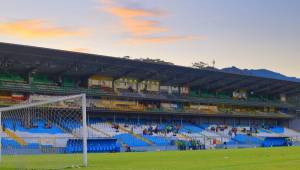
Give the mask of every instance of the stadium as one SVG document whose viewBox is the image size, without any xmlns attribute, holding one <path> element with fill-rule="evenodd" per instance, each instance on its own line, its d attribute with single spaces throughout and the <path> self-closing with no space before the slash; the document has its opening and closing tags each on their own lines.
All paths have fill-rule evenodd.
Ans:
<svg viewBox="0 0 300 170">
<path fill-rule="evenodd" d="M 229 73 L 211 68 L 198 69 L 174 65 L 168 63 L 136 60 L 29 46 L 4 43 L 0 43 L 0 69 L 1 157 L 0 169 L 55 169 L 88 167 L 85 169 L 214 169 L 253 169 L 260 165 L 260 169 L 299 169 L 300 121 L 300 83 L 296 82 Z"/>
</svg>

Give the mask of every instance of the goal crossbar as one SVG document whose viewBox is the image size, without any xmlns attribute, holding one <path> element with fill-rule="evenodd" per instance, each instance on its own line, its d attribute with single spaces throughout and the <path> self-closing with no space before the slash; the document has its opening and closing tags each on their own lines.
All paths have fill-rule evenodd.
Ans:
<svg viewBox="0 0 300 170">
<path fill-rule="evenodd" d="M 85 94 L 81 94 L 79 95 L 75 95 L 63 97 L 60 97 L 56 99 L 50 99 L 46 101 L 36 102 L 37 103 L 23 104 L 17 105 L 8 107 L 0 108 L 0 112 L 10 111 L 15 110 L 24 109 L 30 107 L 34 107 L 36 106 L 49 104 L 58 102 L 71 99 L 83 97 L 82 98 L 86 97 L 85 96 Z"/>
</svg>

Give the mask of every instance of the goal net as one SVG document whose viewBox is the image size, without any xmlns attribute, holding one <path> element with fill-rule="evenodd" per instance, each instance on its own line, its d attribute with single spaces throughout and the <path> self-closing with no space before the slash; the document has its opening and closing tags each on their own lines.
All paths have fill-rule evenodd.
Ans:
<svg viewBox="0 0 300 170">
<path fill-rule="evenodd" d="M 86 98 L 85 93 L 81 95 L 79 95 L 60 97 L 54 97 L 39 101 L 32 101 L 25 104 L 10 107 L 0 108 L 0 119 L 1 125 L 0 132 L 1 136 L 0 159 L 0 169 L 60 169 L 84 166 L 87 166 L 87 141 L 86 108 Z"/>
</svg>

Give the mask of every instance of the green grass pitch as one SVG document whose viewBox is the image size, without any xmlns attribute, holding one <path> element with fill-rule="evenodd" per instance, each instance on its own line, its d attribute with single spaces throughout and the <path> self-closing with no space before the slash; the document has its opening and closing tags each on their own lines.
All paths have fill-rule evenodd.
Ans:
<svg viewBox="0 0 300 170">
<path fill-rule="evenodd" d="M 280 148 L 268 148 L 246 149 L 222 150 L 189 151 L 179 152 L 180 151 L 160 152 L 128 153 L 102 154 L 89 154 L 88 158 L 89 160 L 89 166 L 86 168 L 79 168 L 85 170 L 284 170 L 300 170 L 300 147 L 284 147 Z M 36 168 L 47 165 L 52 165 L 64 163 L 60 165 L 66 165 L 79 160 L 81 155 L 45 155 L 41 156 L 34 156 L 26 157 L 26 161 L 30 159 L 30 166 Z M 4 157 L 0 169 L 3 170 L 8 170 L 14 163 L 13 157 Z"/>
</svg>

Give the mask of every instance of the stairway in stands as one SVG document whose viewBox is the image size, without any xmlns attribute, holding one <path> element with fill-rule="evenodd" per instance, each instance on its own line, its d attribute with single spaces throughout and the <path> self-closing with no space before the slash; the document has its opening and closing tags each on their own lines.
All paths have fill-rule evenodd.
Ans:
<svg viewBox="0 0 300 170">
<path fill-rule="evenodd" d="M 100 129 L 96 128 L 91 125 L 88 125 L 88 128 L 101 134 L 104 135 L 104 136 L 109 138 L 111 137 L 113 136 L 111 136 L 107 133 Z"/>
<path fill-rule="evenodd" d="M 14 140 L 19 144 L 22 146 L 28 145 L 27 144 L 21 137 L 17 136 L 17 134 L 12 131 L 11 131 L 7 129 L 4 130 L 4 131 L 8 137 L 12 138 Z"/>
</svg>

